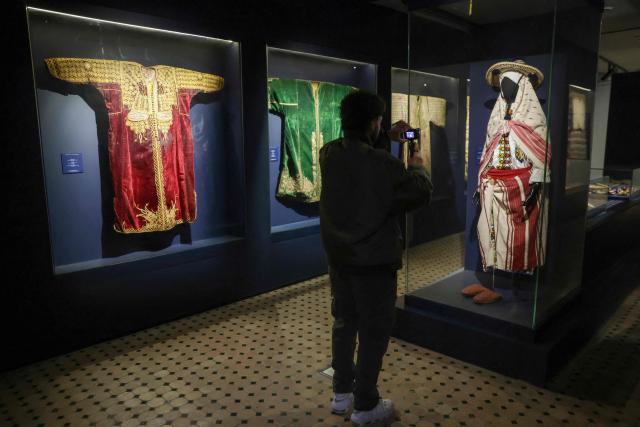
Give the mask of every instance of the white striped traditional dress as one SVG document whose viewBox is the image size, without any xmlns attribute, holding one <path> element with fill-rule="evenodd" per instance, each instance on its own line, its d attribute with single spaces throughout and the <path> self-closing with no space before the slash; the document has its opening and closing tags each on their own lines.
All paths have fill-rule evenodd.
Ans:
<svg viewBox="0 0 640 427">
<path fill-rule="evenodd" d="M 497 101 L 490 117 L 478 175 L 478 189 L 480 196 L 481 211 L 477 227 L 478 238 L 484 271 L 492 269 L 514 272 L 529 272 L 544 264 L 546 245 L 547 217 L 547 199 L 543 199 L 543 191 L 539 192 L 537 199 L 529 209 L 522 205 L 528 194 L 531 182 L 549 182 L 550 148 L 546 143 L 547 133 L 546 118 L 530 81 L 526 77 L 519 80 L 517 97 L 511 106 L 511 119 L 506 121 L 507 104 L 501 95 Z"/>
</svg>

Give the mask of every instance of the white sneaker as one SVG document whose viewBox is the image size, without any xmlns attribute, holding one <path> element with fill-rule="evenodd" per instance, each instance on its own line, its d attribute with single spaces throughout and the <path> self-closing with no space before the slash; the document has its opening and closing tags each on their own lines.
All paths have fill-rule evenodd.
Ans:
<svg viewBox="0 0 640 427">
<path fill-rule="evenodd" d="M 339 415 L 343 415 L 349 412 L 353 404 L 354 397 L 353 393 L 336 393 L 332 401 L 331 406 L 331 413 Z"/>
<path fill-rule="evenodd" d="M 395 414 L 393 404 L 391 400 L 381 399 L 373 409 L 366 411 L 362 411 L 354 410 L 351 416 L 351 421 L 359 427 L 390 420 Z"/>
</svg>

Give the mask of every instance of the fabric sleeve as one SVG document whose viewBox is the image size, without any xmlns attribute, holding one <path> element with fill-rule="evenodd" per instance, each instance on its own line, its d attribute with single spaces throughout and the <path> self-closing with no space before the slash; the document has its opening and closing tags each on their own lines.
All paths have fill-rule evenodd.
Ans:
<svg viewBox="0 0 640 427">
<path fill-rule="evenodd" d="M 177 87 L 181 89 L 187 89 L 199 92 L 204 92 L 206 93 L 218 91 L 222 89 L 224 85 L 224 78 L 213 74 L 204 73 L 196 71 L 179 68 L 176 68 L 176 79 Z"/>
<path fill-rule="evenodd" d="M 532 167 L 529 183 L 540 182 L 550 182 L 551 178 L 551 171 L 549 167 L 550 159 L 550 147 L 547 147 L 544 141 L 538 137 L 532 140 L 537 141 L 536 145 L 530 142 L 528 146 L 522 139 L 532 136 L 536 137 L 536 134 L 532 132 L 526 133 L 512 132 L 510 135 L 510 140 L 515 144 L 516 150 L 520 150 L 523 154 L 525 159 Z M 546 177 L 545 174 L 545 161 L 547 162 L 546 167 Z"/>
<path fill-rule="evenodd" d="M 267 106 L 268 110 L 278 113 L 284 113 L 282 108 L 279 100 L 277 87 L 279 86 L 279 79 L 268 79 L 268 93 Z"/>
<path fill-rule="evenodd" d="M 79 84 L 89 84 L 112 83 L 119 81 L 120 73 L 120 68 L 119 61 L 82 58 L 46 58 L 45 62 L 50 74 L 54 77 L 69 82 Z"/>
<path fill-rule="evenodd" d="M 549 170 L 547 170 L 545 179 L 545 172 L 543 168 L 535 167 L 535 165 L 532 169 L 530 178 L 529 182 L 532 183 L 537 182 L 541 183 L 542 182 L 550 182 L 550 174 Z"/>
<path fill-rule="evenodd" d="M 423 166 L 412 166 L 405 170 L 404 164 L 399 160 L 391 157 L 390 165 L 392 169 L 393 189 L 393 210 L 396 212 L 406 212 L 416 209 L 429 202 L 431 197 L 432 187 L 431 180 L 426 170 Z"/>
</svg>

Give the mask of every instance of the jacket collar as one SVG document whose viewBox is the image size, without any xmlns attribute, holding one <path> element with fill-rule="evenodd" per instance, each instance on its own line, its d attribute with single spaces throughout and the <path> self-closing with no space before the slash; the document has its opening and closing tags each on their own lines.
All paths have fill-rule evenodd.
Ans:
<svg viewBox="0 0 640 427">
<path fill-rule="evenodd" d="M 348 141 L 357 141 L 365 144 L 373 147 L 373 143 L 369 137 L 369 136 L 363 133 L 358 131 L 344 130 L 344 139 Z"/>
</svg>

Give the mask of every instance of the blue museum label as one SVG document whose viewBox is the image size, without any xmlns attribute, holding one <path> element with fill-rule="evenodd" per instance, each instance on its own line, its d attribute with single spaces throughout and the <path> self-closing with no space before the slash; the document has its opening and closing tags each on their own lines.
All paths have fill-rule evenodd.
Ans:
<svg viewBox="0 0 640 427">
<path fill-rule="evenodd" d="M 273 162 L 277 162 L 279 159 L 279 147 L 270 147 L 269 150 L 269 161 Z"/>
<path fill-rule="evenodd" d="M 450 163 L 455 164 L 458 162 L 458 152 L 456 151 L 449 151 L 449 153 Z"/>
<path fill-rule="evenodd" d="M 71 174 L 82 173 L 84 172 L 83 165 L 83 159 L 81 153 L 61 153 L 62 173 L 65 174 Z"/>
</svg>

